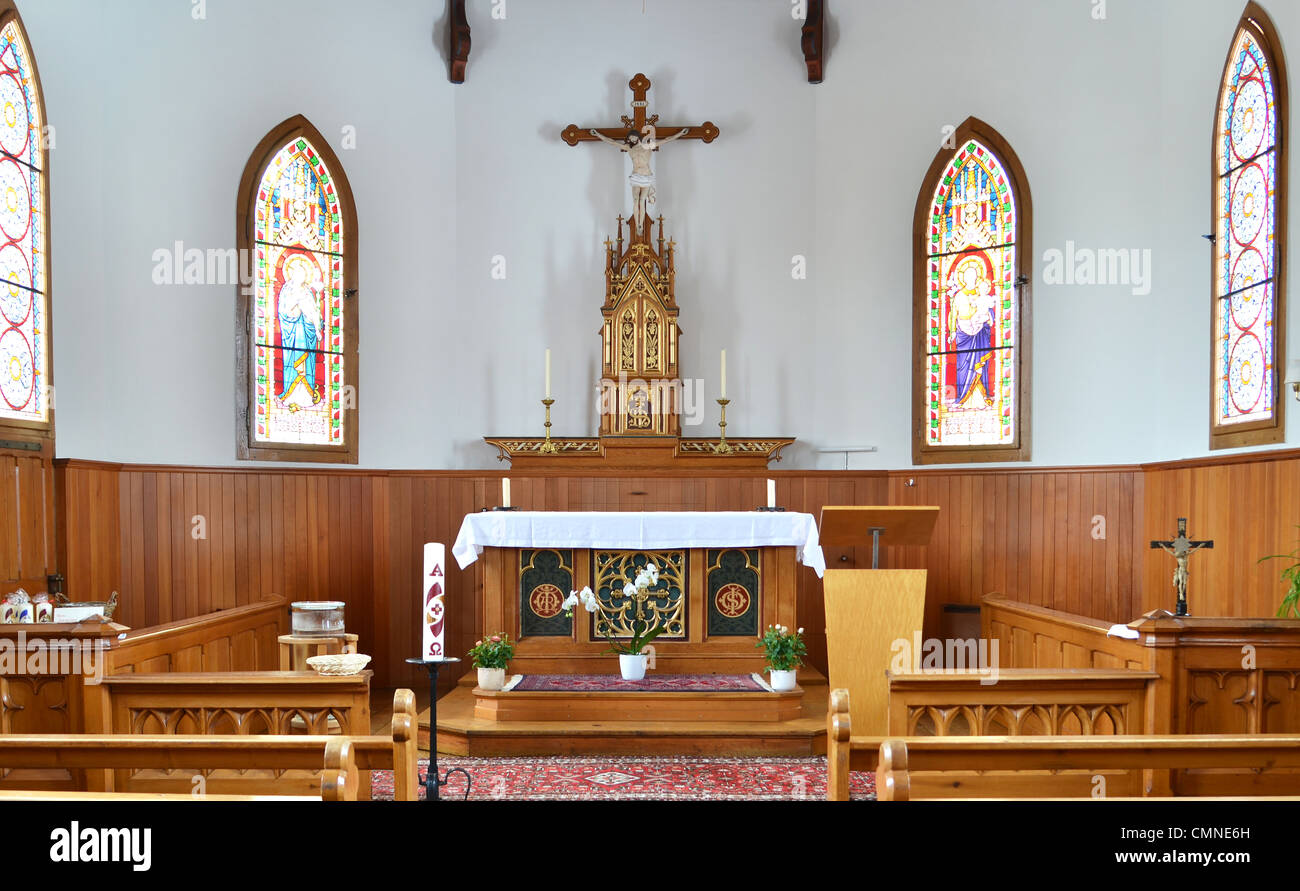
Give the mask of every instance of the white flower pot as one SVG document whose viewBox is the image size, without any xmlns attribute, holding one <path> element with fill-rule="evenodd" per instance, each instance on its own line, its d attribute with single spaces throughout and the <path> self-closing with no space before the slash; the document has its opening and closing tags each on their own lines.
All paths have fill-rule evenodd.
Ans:
<svg viewBox="0 0 1300 891">
<path fill-rule="evenodd" d="M 498 691 L 503 688 L 505 680 L 505 668 L 477 668 L 478 676 L 478 688 L 490 691 Z"/>
<path fill-rule="evenodd" d="M 640 680 L 645 677 L 648 655 L 643 653 L 635 655 L 619 654 L 619 660 L 621 677 L 626 680 Z"/>
<path fill-rule="evenodd" d="M 796 686 L 796 680 L 797 670 L 780 670 L 770 669 L 770 684 L 774 691 L 781 692 L 792 691 Z"/>
</svg>

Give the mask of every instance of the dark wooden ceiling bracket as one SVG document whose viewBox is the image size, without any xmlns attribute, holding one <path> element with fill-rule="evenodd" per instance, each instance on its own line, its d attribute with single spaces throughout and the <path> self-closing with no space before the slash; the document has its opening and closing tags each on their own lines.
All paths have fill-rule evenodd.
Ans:
<svg viewBox="0 0 1300 891">
<path fill-rule="evenodd" d="M 802 29 L 801 44 L 808 73 L 808 82 L 814 84 L 821 83 L 823 79 L 824 41 L 824 11 L 825 0 L 807 0 L 807 13 Z"/>
<path fill-rule="evenodd" d="M 466 14 L 466 0 L 448 0 L 449 79 L 452 83 L 460 84 L 465 82 L 467 63 L 471 47 L 470 29 Z"/>
</svg>

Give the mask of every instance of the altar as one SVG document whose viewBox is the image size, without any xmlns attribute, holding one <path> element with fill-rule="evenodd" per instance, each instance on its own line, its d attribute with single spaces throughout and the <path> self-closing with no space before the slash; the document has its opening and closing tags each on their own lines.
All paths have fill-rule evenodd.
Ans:
<svg viewBox="0 0 1300 891">
<path fill-rule="evenodd" d="M 519 641 L 510 672 L 524 674 L 617 674 L 618 666 L 606 638 L 627 638 L 634 617 L 665 628 L 653 645 L 656 671 L 680 674 L 760 673 L 765 663 L 756 639 L 772 623 L 799 628 L 795 567 L 801 563 L 821 575 L 825 568 L 815 520 L 810 514 L 779 511 L 729 512 L 537 512 L 498 510 L 466 515 L 451 551 L 462 569 L 479 559 L 484 561 L 481 628 L 485 633 L 504 631 Z M 567 615 L 561 605 L 570 591 L 590 586 L 611 618 L 609 628 L 580 608 Z M 623 589 L 648 562 L 659 567 L 659 582 L 639 602 L 625 596 Z"/>
</svg>

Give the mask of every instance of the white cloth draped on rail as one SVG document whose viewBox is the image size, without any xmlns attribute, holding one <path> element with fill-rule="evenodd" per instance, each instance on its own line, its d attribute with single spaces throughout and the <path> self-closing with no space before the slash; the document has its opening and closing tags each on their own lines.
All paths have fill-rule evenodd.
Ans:
<svg viewBox="0 0 1300 891">
<path fill-rule="evenodd" d="M 466 515 L 451 551 L 462 569 L 474 562 L 486 547 L 645 550 L 679 547 L 710 548 L 794 546 L 798 560 L 821 576 L 826 568 L 815 519 L 811 514 L 791 512 L 595 512 L 490 511 Z"/>
</svg>

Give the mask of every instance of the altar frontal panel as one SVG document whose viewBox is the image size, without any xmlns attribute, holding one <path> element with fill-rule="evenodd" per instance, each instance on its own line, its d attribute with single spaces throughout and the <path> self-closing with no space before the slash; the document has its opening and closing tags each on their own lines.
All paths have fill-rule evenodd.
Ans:
<svg viewBox="0 0 1300 891">
<path fill-rule="evenodd" d="M 608 623 L 597 614 L 591 614 L 592 638 L 631 638 L 634 624 L 638 619 L 647 623 L 646 631 L 662 626 L 664 631 L 656 640 L 685 640 L 688 636 L 688 586 L 689 564 L 687 550 L 647 551 L 595 550 L 592 554 L 592 589 L 611 619 Z M 640 597 L 630 597 L 624 594 L 624 587 L 633 582 L 640 571 L 651 562 L 657 567 L 660 580 Z"/>
<path fill-rule="evenodd" d="M 559 637 L 572 637 L 573 619 L 565 615 L 561 604 L 575 586 L 573 567 L 574 563 L 574 550 L 542 549 L 524 549 L 519 552 L 520 636 Z"/>
<path fill-rule="evenodd" d="M 709 637 L 756 637 L 759 632 L 759 617 L 761 609 L 761 563 L 758 548 L 742 549 L 711 549 L 706 552 L 708 568 L 706 573 L 708 598 L 707 619 Z"/>
</svg>

